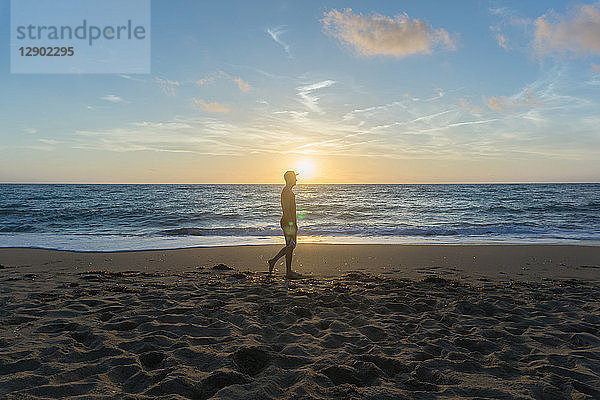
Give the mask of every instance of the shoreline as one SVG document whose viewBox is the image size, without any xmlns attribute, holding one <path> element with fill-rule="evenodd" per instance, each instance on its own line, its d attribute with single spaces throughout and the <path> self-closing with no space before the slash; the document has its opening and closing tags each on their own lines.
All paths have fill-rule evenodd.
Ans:
<svg viewBox="0 0 600 400">
<path fill-rule="evenodd" d="M 445 242 L 441 241 L 407 242 L 381 242 L 377 241 L 369 242 L 339 242 L 317 241 L 298 241 L 298 246 L 313 245 L 338 246 L 447 246 L 451 247 L 460 246 L 501 246 L 505 247 L 516 246 L 560 246 L 594 248 L 600 248 L 600 241 L 589 241 L 564 239 L 556 242 L 548 241 L 504 241 L 500 240 L 494 241 L 475 241 Z M 0 250 L 4 249 L 9 250 L 23 249 L 42 250 L 81 253 L 119 253 L 134 252 L 167 251 L 194 249 L 219 248 L 256 247 L 275 246 L 282 246 L 281 237 L 277 236 L 276 243 L 272 242 L 264 243 L 235 243 L 213 244 L 203 244 L 175 247 L 138 248 L 128 249 L 86 250 L 64 248 L 45 246 L 34 246 L 26 245 L 22 246 L 8 245 L 0 245 Z"/>
<path fill-rule="evenodd" d="M 600 246 L 545 244 L 541 245 L 521 244 L 476 244 L 331 244 L 305 243 L 299 245 L 295 252 L 293 268 L 303 274 L 316 277 L 334 277 L 349 272 L 361 272 L 413 279 L 419 279 L 429 274 L 470 281 L 481 279 L 500 280 L 582 279 L 600 280 Z M 0 248 L 0 263 L 6 267 L 16 267 L 32 271 L 79 272 L 87 270 L 125 271 L 134 270 L 149 272 L 179 271 L 184 272 L 223 263 L 237 270 L 258 272 L 266 270 L 266 262 L 282 245 L 258 245 L 215 246 L 174 249 L 162 249 L 89 252 L 32 248 Z M 282 260 L 275 266 L 279 273 L 285 268 Z"/>
<path fill-rule="evenodd" d="M 331 246 L 432 246 L 467 247 L 492 246 L 504 247 L 517 246 L 557 246 L 576 247 L 593 248 L 600 247 L 600 242 L 590 241 L 590 243 L 563 243 L 559 242 L 553 243 L 519 242 L 470 242 L 452 243 L 448 242 L 398 243 L 346 243 L 312 242 L 314 241 L 305 242 L 298 240 L 298 246 L 312 245 Z M 68 249 L 39 246 L 0 246 L 0 250 L 4 249 L 9 250 L 23 249 L 56 251 L 78 253 L 113 253 L 136 252 L 163 251 L 169 251 L 214 248 L 266 247 L 267 246 L 283 246 L 283 243 L 250 243 L 230 244 L 208 245 L 198 245 L 179 247 L 127 249 L 111 250 L 86 250 Z"/>
<path fill-rule="evenodd" d="M 194 248 L 248 246 L 277 245 L 281 244 L 283 239 L 281 235 L 265 236 L 159 236 L 83 235 L 67 234 L 63 235 L 47 234 L 14 234 L 0 233 L 0 248 L 25 248 L 85 252 L 113 252 L 163 250 L 176 250 Z M 314 244 L 337 245 L 443 245 L 447 246 L 460 245 L 553 245 L 586 246 L 600 247 L 600 239 L 566 238 L 556 238 L 539 236 L 529 237 L 508 236 L 504 237 L 476 236 L 467 237 L 450 235 L 444 236 L 425 236 L 300 236 L 298 241 L 299 245 Z"/>
</svg>

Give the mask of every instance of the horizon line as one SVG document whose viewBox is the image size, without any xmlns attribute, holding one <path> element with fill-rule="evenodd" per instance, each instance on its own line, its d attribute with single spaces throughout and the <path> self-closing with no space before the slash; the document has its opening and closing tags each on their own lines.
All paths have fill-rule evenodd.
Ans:
<svg viewBox="0 0 600 400">
<path fill-rule="evenodd" d="M 470 185 L 511 184 L 600 184 L 600 180 L 596 181 L 470 181 L 462 182 L 458 181 L 442 182 L 300 182 L 295 185 L 303 185 Z M 0 185 L 283 185 L 285 182 L 189 182 L 0 182 Z"/>
</svg>

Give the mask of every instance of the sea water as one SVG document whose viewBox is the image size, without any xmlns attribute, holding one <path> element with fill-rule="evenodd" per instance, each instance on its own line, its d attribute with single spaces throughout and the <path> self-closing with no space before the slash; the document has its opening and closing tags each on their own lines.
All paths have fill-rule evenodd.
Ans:
<svg viewBox="0 0 600 400">
<path fill-rule="evenodd" d="M 454 244 L 533 243 L 600 245 L 600 184 L 472 184 L 308 185 L 301 184 L 295 187 L 300 242 L 345 243 L 444 243 Z M 160 249 L 200 246 L 283 243 L 279 220 L 281 214 L 280 197 L 281 185 L 61 185 L 1 184 L 0 189 L 0 247 L 37 247 L 86 251 Z"/>
</svg>

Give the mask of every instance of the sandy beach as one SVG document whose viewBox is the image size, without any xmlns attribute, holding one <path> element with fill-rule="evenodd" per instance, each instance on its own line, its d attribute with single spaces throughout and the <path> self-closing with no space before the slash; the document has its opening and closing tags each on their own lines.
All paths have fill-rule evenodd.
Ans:
<svg viewBox="0 0 600 400">
<path fill-rule="evenodd" d="M 470 398 L 529 399 L 600 399 L 600 247 L 544 245 L 479 246 L 439 245 L 335 245 L 301 244 L 297 249 L 293 266 L 307 278 L 291 281 L 283 279 L 281 263 L 274 277 L 265 273 L 266 261 L 278 246 L 248 246 L 109 253 L 83 253 L 34 249 L 0 249 L 0 397 L 12 399 L 77 397 L 81 398 L 256 399 L 435 399 Z"/>
</svg>

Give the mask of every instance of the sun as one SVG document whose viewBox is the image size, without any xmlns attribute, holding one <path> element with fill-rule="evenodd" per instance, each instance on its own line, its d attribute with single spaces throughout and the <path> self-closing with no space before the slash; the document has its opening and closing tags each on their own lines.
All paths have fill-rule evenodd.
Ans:
<svg viewBox="0 0 600 400">
<path fill-rule="evenodd" d="M 311 161 L 313 160 L 305 159 L 301 159 L 296 165 L 296 172 L 300 174 L 300 178 L 304 180 L 313 178 L 315 173 L 315 164 Z"/>
</svg>

